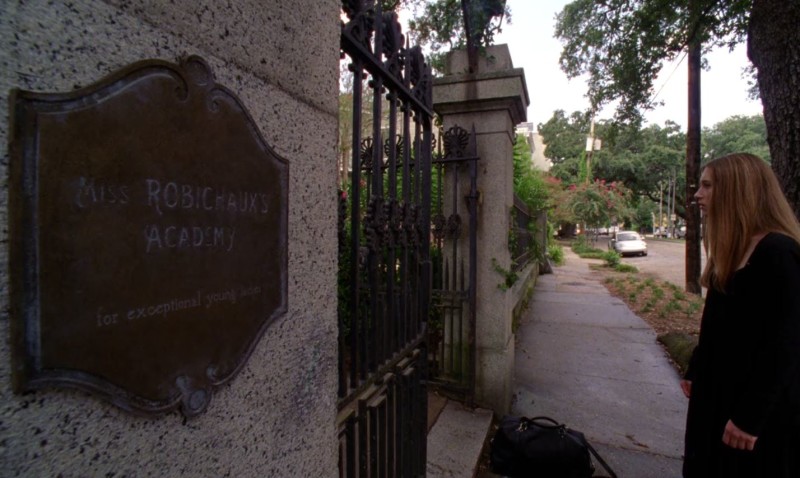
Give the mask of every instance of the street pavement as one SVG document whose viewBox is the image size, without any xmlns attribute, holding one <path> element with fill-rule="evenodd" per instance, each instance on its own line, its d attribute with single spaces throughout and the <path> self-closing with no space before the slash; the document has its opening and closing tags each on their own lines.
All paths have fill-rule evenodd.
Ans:
<svg viewBox="0 0 800 478">
<path fill-rule="evenodd" d="M 566 264 L 539 278 L 528 310 L 524 313 L 516 335 L 514 383 L 512 414 L 530 417 L 547 416 L 582 432 L 620 478 L 676 478 L 681 476 L 683 441 L 687 401 L 680 391 L 678 374 L 657 342 L 655 333 L 649 325 L 630 311 L 624 302 L 610 295 L 601 282 L 601 274 L 591 271 L 589 264 L 596 261 L 582 259 L 565 247 Z M 435 407 L 442 411 L 428 435 L 428 477 L 468 478 L 474 476 L 482 448 L 489 436 L 492 412 L 480 409 L 468 410 L 452 400 Z M 478 478 L 489 478 L 498 476 L 482 469 Z M 596 476 L 608 476 L 597 464 Z"/>
<path fill-rule="evenodd" d="M 679 376 L 659 344 L 652 328 L 628 309 L 624 302 L 610 295 L 600 281 L 601 277 L 589 269 L 588 264 L 595 261 L 581 259 L 565 247 L 566 265 L 554 268 L 554 274 L 539 276 L 531 304 L 521 321 L 516 340 L 515 387 L 511 413 L 531 417 L 545 415 L 564 423 L 569 427 L 581 431 L 621 478 L 668 478 L 681 476 L 684 428 L 687 403 L 679 388 Z"/>
</svg>

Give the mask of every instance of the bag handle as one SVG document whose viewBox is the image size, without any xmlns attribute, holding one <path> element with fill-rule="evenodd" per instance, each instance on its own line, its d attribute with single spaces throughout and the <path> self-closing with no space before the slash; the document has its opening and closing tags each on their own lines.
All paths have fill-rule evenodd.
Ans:
<svg viewBox="0 0 800 478">
<path fill-rule="evenodd" d="M 535 424 L 544 428 L 554 429 L 566 426 L 551 418 L 546 416 L 537 416 L 529 419 L 530 422 Z M 553 424 L 541 423 L 541 421 L 545 421 Z"/>
<path fill-rule="evenodd" d="M 533 418 L 521 417 L 520 419 L 520 423 L 517 429 L 519 431 L 523 431 L 527 429 L 532 423 L 544 429 L 556 430 L 559 429 L 566 429 L 565 425 L 560 423 L 552 418 L 545 416 L 538 416 Z M 542 423 L 542 421 L 547 422 L 551 423 Z"/>
</svg>

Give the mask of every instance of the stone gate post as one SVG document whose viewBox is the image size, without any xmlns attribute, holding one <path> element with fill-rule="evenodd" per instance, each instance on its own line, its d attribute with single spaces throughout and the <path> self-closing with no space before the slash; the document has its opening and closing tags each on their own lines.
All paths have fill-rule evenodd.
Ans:
<svg viewBox="0 0 800 478">
<path fill-rule="evenodd" d="M 475 73 L 468 73 L 467 51 L 454 51 L 448 57 L 445 76 L 435 80 L 433 88 L 434 108 L 442 117 L 445 131 L 456 124 L 470 131 L 474 125 L 477 137 L 478 171 L 478 188 L 479 192 L 477 242 L 476 371 L 475 397 L 478 404 L 492 409 L 501 416 L 510 410 L 514 359 L 514 344 L 512 328 L 513 299 L 510 289 L 502 286 L 506 279 L 503 271 L 511 271 L 511 261 L 508 243 L 510 223 L 510 212 L 513 205 L 513 150 L 514 126 L 526 120 L 526 111 L 529 101 L 523 69 L 513 67 L 507 44 L 488 47 Z M 467 172 L 464 176 L 459 182 L 468 181 Z"/>
<path fill-rule="evenodd" d="M 2 0 L 0 12 L 0 254 L 0 476 L 221 476 L 338 477 L 339 445 L 335 421 L 338 411 L 337 302 L 337 138 L 341 0 L 308 0 L 255 2 Z M 279 256 L 277 280 L 285 284 L 285 311 L 260 330 L 274 289 L 254 275 L 247 279 L 229 258 L 255 250 L 240 262 L 259 270 Z M 268 147 L 289 165 L 288 184 L 270 189 L 261 179 Z M 260 220 L 286 214 L 285 256 L 259 239 L 276 230 Z M 29 386 L 28 376 L 51 377 L 59 371 L 59 386 Z M 66 231 L 43 235 L 50 243 L 25 240 L 33 229 L 52 231 Z M 265 194 L 287 194 L 287 206 L 273 207 Z M 80 277 L 96 291 L 92 296 L 64 277 Z M 48 253 L 56 267 L 40 267 L 31 258 Z M 214 245 L 227 226 L 228 250 Z M 222 343 L 225 333 L 237 333 L 244 340 Z M 168 228 L 172 232 L 171 248 L 164 247 Z M 246 154 L 230 145 L 252 145 Z M 198 271 L 187 279 L 170 274 Z M 172 190 L 170 210 L 162 199 Z M 187 68 L 176 66 L 195 55 Z M 176 410 L 182 404 L 192 415 Z"/>
</svg>

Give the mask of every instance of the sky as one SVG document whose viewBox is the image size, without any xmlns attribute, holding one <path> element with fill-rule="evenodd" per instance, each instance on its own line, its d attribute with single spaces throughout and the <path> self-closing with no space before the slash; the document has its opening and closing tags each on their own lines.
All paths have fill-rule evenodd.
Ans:
<svg viewBox="0 0 800 478">
<path fill-rule="evenodd" d="M 511 24 L 504 23 L 502 32 L 495 37 L 495 44 L 508 44 L 514 67 L 524 69 L 530 101 L 527 120 L 535 126 L 550 119 L 554 110 L 563 109 L 567 114 L 588 109 L 589 103 L 585 97 L 586 87 L 585 79 L 579 78 L 569 80 L 559 67 L 558 60 L 562 47 L 560 41 L 553 36 L 556 15 L 570 0 L 506 0 L 512 15 Z M 742 69 L 749 64 L 745 46 L 741 44 L 731 52 L 726 48 L 713 51 L 705 57 L 711 69 L 701 72 L 701 122 L 703 127 L 710 127 L 733 115 L 751 115 L 763 113 L 760 100 L 750 100 L 747 96 L 748 83 L 742 76 Z M 687 121 L 687 60 L 665 65 L 654 85 L 655 90 L 659 91 L 657 101 L 664 101 L 664 105 L 647 114 L 645 118 L 648 124 L 657 124 L 663 126 L 666 120 L 674 121 L 685 129 Z M 613 108 L 607 108 L 599 113 L 598 119 L 613 117 Z"/>
</svg>

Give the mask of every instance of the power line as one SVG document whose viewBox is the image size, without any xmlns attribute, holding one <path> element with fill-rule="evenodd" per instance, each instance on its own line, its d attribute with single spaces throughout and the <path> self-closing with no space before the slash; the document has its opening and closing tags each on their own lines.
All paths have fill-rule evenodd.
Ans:
<svg viewBox="0 0 800 478">
<path fill-rule="evenodd" d="M 681 64 L 688 54 L 688 52 L 684 52 L 683 56 L 665 81 L 653 97 L 653 98 L 650 103 L 655 103 L 655 101 L 663 89 L 670 80 L 675 72 L 679 68 Z"/>
</svg>

